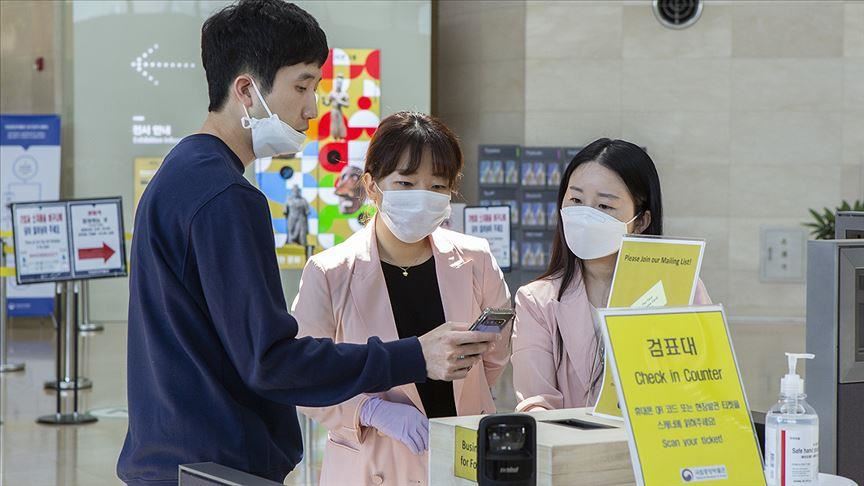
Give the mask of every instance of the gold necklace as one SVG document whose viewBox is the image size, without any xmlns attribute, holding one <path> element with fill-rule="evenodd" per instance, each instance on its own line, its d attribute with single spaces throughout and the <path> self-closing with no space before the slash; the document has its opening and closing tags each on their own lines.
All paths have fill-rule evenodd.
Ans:
<svg viewBox="0 0 864 486">
<path fill-rule="evenodd" d="M 413 267 L 417 265 L 420 259 L 421 259 L 426 255 L 421 255 L 413 264 L 405 267 L 399 266 L 401 265 L 391 264 L 402 270 L 402 273 L 403 277 L 408 277 L 408 270 Z"/>
</svg>

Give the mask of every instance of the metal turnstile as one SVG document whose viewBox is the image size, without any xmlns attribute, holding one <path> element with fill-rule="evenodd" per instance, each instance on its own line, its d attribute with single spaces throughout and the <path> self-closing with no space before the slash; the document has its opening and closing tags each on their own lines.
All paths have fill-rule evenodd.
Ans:
<svg viewBox="0 0 864 486">
<path fill-rule="evenodd" d="M 808 241 L 806 346 L 807 352 L 815 354 L 817 358 L 806 364 L 806 387 L 809 401 L 817 411 L 820 421 L 820 472 L 842 475 L 864 485 L 864 398 L 864 239 Z"/>
<path fill-rule="evenodd" d="M 835 217 L 835 239 L 860 239 L 864 238 L 864 211 L 838 211 Z"/>
</svg>

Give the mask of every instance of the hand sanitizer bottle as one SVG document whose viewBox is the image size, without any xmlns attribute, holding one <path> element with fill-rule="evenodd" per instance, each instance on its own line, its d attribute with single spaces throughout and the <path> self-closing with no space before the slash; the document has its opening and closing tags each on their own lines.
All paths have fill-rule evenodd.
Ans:
<svg viewBox="0 0 864 486">
<path fill-rule="evenodd" d="M 788 373 L 781 380 L 780 400 L 770 409 L 766 416 L 765 445 L 765 473 L 768 486 L 818 486 L 818 418 L 815 411 L 805 400 L 804 381 L 796 372 L 797 359 L 814 359 L 814 354 L 802 354 L 786 353 L 788 361 Z"/>
</svg>

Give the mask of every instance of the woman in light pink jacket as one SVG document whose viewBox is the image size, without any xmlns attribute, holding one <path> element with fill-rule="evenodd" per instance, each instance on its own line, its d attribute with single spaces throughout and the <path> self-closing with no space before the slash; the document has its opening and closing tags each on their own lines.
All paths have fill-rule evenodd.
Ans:
<svg viewBox="0 0 864 486">
<path fill-rule="evenodd" d="M 342 243 L 311 258 L 304 270 L 299 293 L 291 309 L 303 335 L 333 338 L 336 342 L 364 343 L 373 335 L 387 341 L 424 333 L 445 322 L 472 323 L 486 307 L 510 307 L 510 295 L 487 241 L 438 228 L 450 212 L 450 196 L 460 176 L 463 160 L 457 139 L 442 123 L 425 114 L 401 112 L 384 119 L 370 142 L 362 184 L 379 211 L 366 227 Z M 509 339 L 499 339 L 462 380 L 404 385 L 379 394 L 362 395 L 334 407 L 299 409 L 329 430 L 321 476 L 321 485 L 426 485 L 428 480 L 428 418 L 448 416 L 486 414 L 496 412 L 490 388 L 495 384 L 509 358 Z"/>
<path fill-rule="evenodd" d="M 548 269 L 540 278 L 519 289 L 516 295 L 516 322 L 514 330 L 512 363 L 518 411 L 569 408 L 592 406 L 596 400 L 603 369 L 601 333 L 593 317 L 593 309 L 604 307 L 608 299 L 617 255 L 624 234 L 662 235 L 662 209 L 660 183 L 654 163 L 644 150 L 633 144 L 622 140 L 599 139 L 582 149 L 569 164 L 563 176 L 558 195 L 559 219 Z M 700 280 L 693 303 L 708 304 L 710 300 Z"/>
</svg>

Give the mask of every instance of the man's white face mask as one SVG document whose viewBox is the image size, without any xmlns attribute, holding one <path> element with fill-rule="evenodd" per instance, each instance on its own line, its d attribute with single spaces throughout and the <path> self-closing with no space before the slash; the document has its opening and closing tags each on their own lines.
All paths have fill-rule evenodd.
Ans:
<svg viewBox="0 0 864 486">
<path fill-rule="evenodd" d="M 263 158 L 286 154 L 299 153 L 306 138 L 306 134 L 298 131 L 279 119 L 278 115 L 272 112 L 264 100 L 254 80 L 252 80 L 252 86 L 258 98 L 270 117 L 261 119 L 251 117 L 244 104 L 245 116 L 241 118 L 241 123 L 244 128 L 252 130 L 253 151 L 256 158 Z"/>
</svg>

